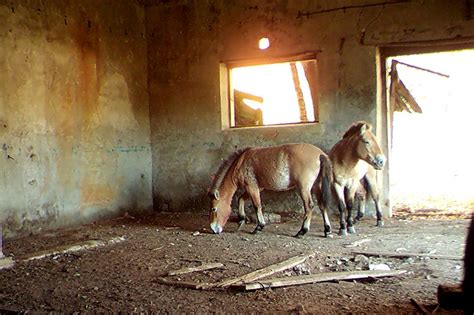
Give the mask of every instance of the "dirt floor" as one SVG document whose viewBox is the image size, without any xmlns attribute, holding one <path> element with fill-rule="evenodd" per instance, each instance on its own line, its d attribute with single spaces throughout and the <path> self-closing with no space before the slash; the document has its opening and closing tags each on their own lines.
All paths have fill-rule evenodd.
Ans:
<svg viewBox="0 0 474 315">
<path fill-rule="evenodd" d="M 300 240 L 292 237 L 300 227 L 302 215 L 283 217 L 283 223 L 268 224 L 261 234 L 252 235 L 253 224 L 248 224 L 239 233 L 235 222 L 229 222 L 222 235 L 209 234 L 207 214 L 173 213 L 160 213 L 153 216 L 139 218 L 130 216 L 69 229 L 16 239 L 6 240 L 3 252 L 17 261 L 13 268 L 0 270 L 0 313 L 11 311 L 56 312 L 114 312 L 199 313 L 304 313 L 325 314 L 339 313 L 370 314 L 394 314 L 421 313 L 414 300 L 431 312 L 435 310 L 439 314 L 463 314 L 459 311 L 437 309 L 436 293 L 438 285 L 444 283 L 459 283 L 462 277 L 462 260 L 419 258 L 391 258 L 352 254 L 354 250 L 413 252 L 443 255 L 463 255 L 468 220 L 463 218 L 413 219 L 408 215 L 388 220 L 383 228 L 375 228 L 375 219 L 367 218 L 357 225 L 357 234 L 345 237 L 323 238 L 321 218 L 316 214 L 309 233 Z M 222 268 L 167 278 L 178 281 L 214 282 L 247 273 L 301 254 L 316 254 L 303 264 L 272 276 L 281 277 L 335 271 L 367 270 L 371 265 L 384 264 L 393 270 L 408 270 L 399 277 L 351 281 L 330 282 L 244 292 L 229 289 L 197 290 L 159 284 L 156 279 L 171 270 L 214 262 L 224 263 Z M 109 240 L 115 237 L 125 237 L 124 242 L 66 254 L 59 254 L 27 262 L 21 262 L 28 255 L 43 250 L 90 240 Z M 354 242 L 364 240 L 360 246 L 350 247 Z M 333 228 L 337 228 L 336 222 L 333 218 Z"/>
</svg>

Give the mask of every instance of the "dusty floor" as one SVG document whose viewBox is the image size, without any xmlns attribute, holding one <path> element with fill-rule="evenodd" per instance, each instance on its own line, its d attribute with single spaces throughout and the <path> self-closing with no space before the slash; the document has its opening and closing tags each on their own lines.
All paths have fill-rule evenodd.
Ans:
<svg viewBox="0 0 474 315">
<path fill-rule="evenodd" d="M 18 261 L 13 268 L 0 270 L 0 313 L 8 311 L 110 312 L 203 313 L 304 313 L 404 314 L 419 312 L 411 299 L 415 299 L 431 312 L 437 305 L 436 294 L 437 286 L 442 283 L 458 283 L 462 276 L 462 261 L 422 258 L 407 258 L 363 257 L 352 254 L 353 250 L 405 251 L 463 256 L 468 220 L 460 218 L 411 220 L 409 216 L 387 220 L 384 228 L 374 228 L 374 219 L 367 218 L 357 225 L 358 234 L 345 237 L 323 238 L 320 216 L 313 220 L 311 232 L 301 239 L 290 237 L 298 231 L 302 216 L 284 217 L 283 223 L 267 225 L 262 234 L 252 235 L 253 225 L 247 225 L 242 232 L 236 232 L 237 223 L 230 222 L 222 235 L 209 234 L 207 214 L 161 213 L 155 216 L 140 218 L 122 218 L 36 236 L 7 240 L 3 251 Z M 157 283 L 156 279 L 166 271 L 211 262 L 222 262 L 225 268 L 189 274 L 169 279 L 185 281 L 212 282 L 247 273 L 302 253 L 316 253 L 304 265 L 276 275 L 282 277 L 309 272 L 313 274 L 326 271 L 365 270 L 369 265 L 384 263 L 392 269 L 403 269 L 409 271 L 402 276 L 375 280 L 330 282 L 247 292 L 237 292 L 229 289 L 206 291 L 168 286 Z M 118 244 L 72 253 L 58 255 L 28 262 L 20 261 L 29 254 L 61 245 L 94 239 L 108 240 L 123 235 L 126 240 Z M 346 245 L 365 239 L 370 239 L 355 249 Z M 462 312 L 437 309 L 438 314 L 461 314 Z M 334 218 L 332 227 L 338 227 Z"/>
</svg>

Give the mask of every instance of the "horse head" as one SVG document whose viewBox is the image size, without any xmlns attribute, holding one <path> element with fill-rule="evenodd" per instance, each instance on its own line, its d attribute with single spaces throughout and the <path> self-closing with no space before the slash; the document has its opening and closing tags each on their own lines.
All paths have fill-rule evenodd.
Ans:
<svg viewBox="0 0 474 315">
<path fill-rule="evenodd" d="M 222 233 L 224 227 L 229 217 L 231 212 L 231 208 L 230 201 L 226 200 L 228 198 L 221 198 L 219 191 L 217 189 L 210 192 L 209 196 L 211 201 L 210 204 L 210 213 L 209 211 L 210 219 L 210 226 L 212 231 L 216 234 Z"/>
<path fill-rule="evenodd" d="M 356 124 L 358 126 L 359 132 L 354 134 L 357 138 L 357 153 L 359 157 L 364 160 L 371 165 L 377 170 L 381 170 L 385 166 L 386 158 L 377 141 L 375 136 L 372 132 L 372 126 L 365 122 L 360 122 Z"/>
<path fill-rule="evenodd" d="M 250 148 L 246 148 L 235 152 L 226 160 L 222 162 L 213 180 L 213 184 L 209 192 L 209 196 L 211 201 L 210 210 L 210 226 L 213 232 L 217 234 L 222 233 L 224 227 L 231 213 L 231 206 L 232 198 L 237 188 L 232 179 L 232 172 L 228 172 L 233 166 L 235 162 L 242 154 Z"/>
</svg>

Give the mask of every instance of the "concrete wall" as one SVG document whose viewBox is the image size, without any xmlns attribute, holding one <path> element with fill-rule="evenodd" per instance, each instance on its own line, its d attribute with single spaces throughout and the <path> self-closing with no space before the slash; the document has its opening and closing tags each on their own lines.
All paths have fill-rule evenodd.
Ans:
<svg viewBox="0 0 474 315">
<path fill-rule="evenodd" d="M 210 184 L 210 177 L 223 159 L 236 149 L 248 146 L 264 146 L 288 142 L 310 142 L 327 150 L 340 138 L 343 132 L 353 121 L 364 119 L 376 125 L 377 119 L 385 115 L 377 110 L 377 47 L 389 43 L 443 39 L 474 35 L 474 22 L 466 19 L 465 1 L 420 0 L 396 4 L 374 5 L 385 1 L 343 1 L 323 0 L 317 1 L 197 0 L 182 1 L 147 1 L 146 13 L 148 39 L 149 87 L 153 168 L 153 183 L 154 207 L 158 210 L 195 210 L 205 212 L 207 207 L 206 190 Z M 285 56 L 304 52 L 318 52 L 320 89 L 320 123 L 303 126 L 232 130 L 221 130 L 219 61 Z M 274 197 L 276 201 L 265 206 L 277 210 L 285 210 L 290 207 L 283 200 L 296 201 L 296 196 Z M 257 49 L 257 40 L 263 36 L 270 37 L 272 48 L 262 52 Z M 382 202 L 387 210 L 388 201 L 386 193 Z M 341 9 L 348 6 L 357 7 Z"/>
<path fill-rule="evenodd" d="M 144 8 L 133 1 L 117 0 L 48 1 L 34 0 L 0 0 L 0 220 L 7 236 L 61 226 L 86 222 L 102 217 L 114 215 L 123 210 L 145 210 L 152 208 L 151 187 L 151 163 L 147 76 L 145 16 Z"/>
</svg>

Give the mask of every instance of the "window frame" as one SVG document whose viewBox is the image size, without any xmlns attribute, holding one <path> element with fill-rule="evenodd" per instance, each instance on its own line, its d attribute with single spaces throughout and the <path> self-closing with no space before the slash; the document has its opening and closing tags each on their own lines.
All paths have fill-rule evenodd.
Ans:
<svg viewBox="0 0 474 315">
<path fill-rule="evenodd" d="M 263 58 L 240 60 L 221 61 L 219 64 L 220 80 L 220 96 L 221 118 L 221 130 L 230 130 L 252 128 L 259 128 L 285 126 L 295 126 L 312 124 L 316 124 L 320 122 L 319 107 L 319 75 L 317 52 L 311 52 L 287 56 L 268 58 Z M 311 97 L 313 102 L 314 116 L 314 121 L 262 125 L 248 126 L 239 126 L 235 125 L 235 108 L 234 97 L 232 91 L 231 73 L 232 69 L 242 67 L 277 64 L 280 63 L 301 62 L 314 61 L 315 70 L 313 84 L 308 81 Z"/>
</svg>

